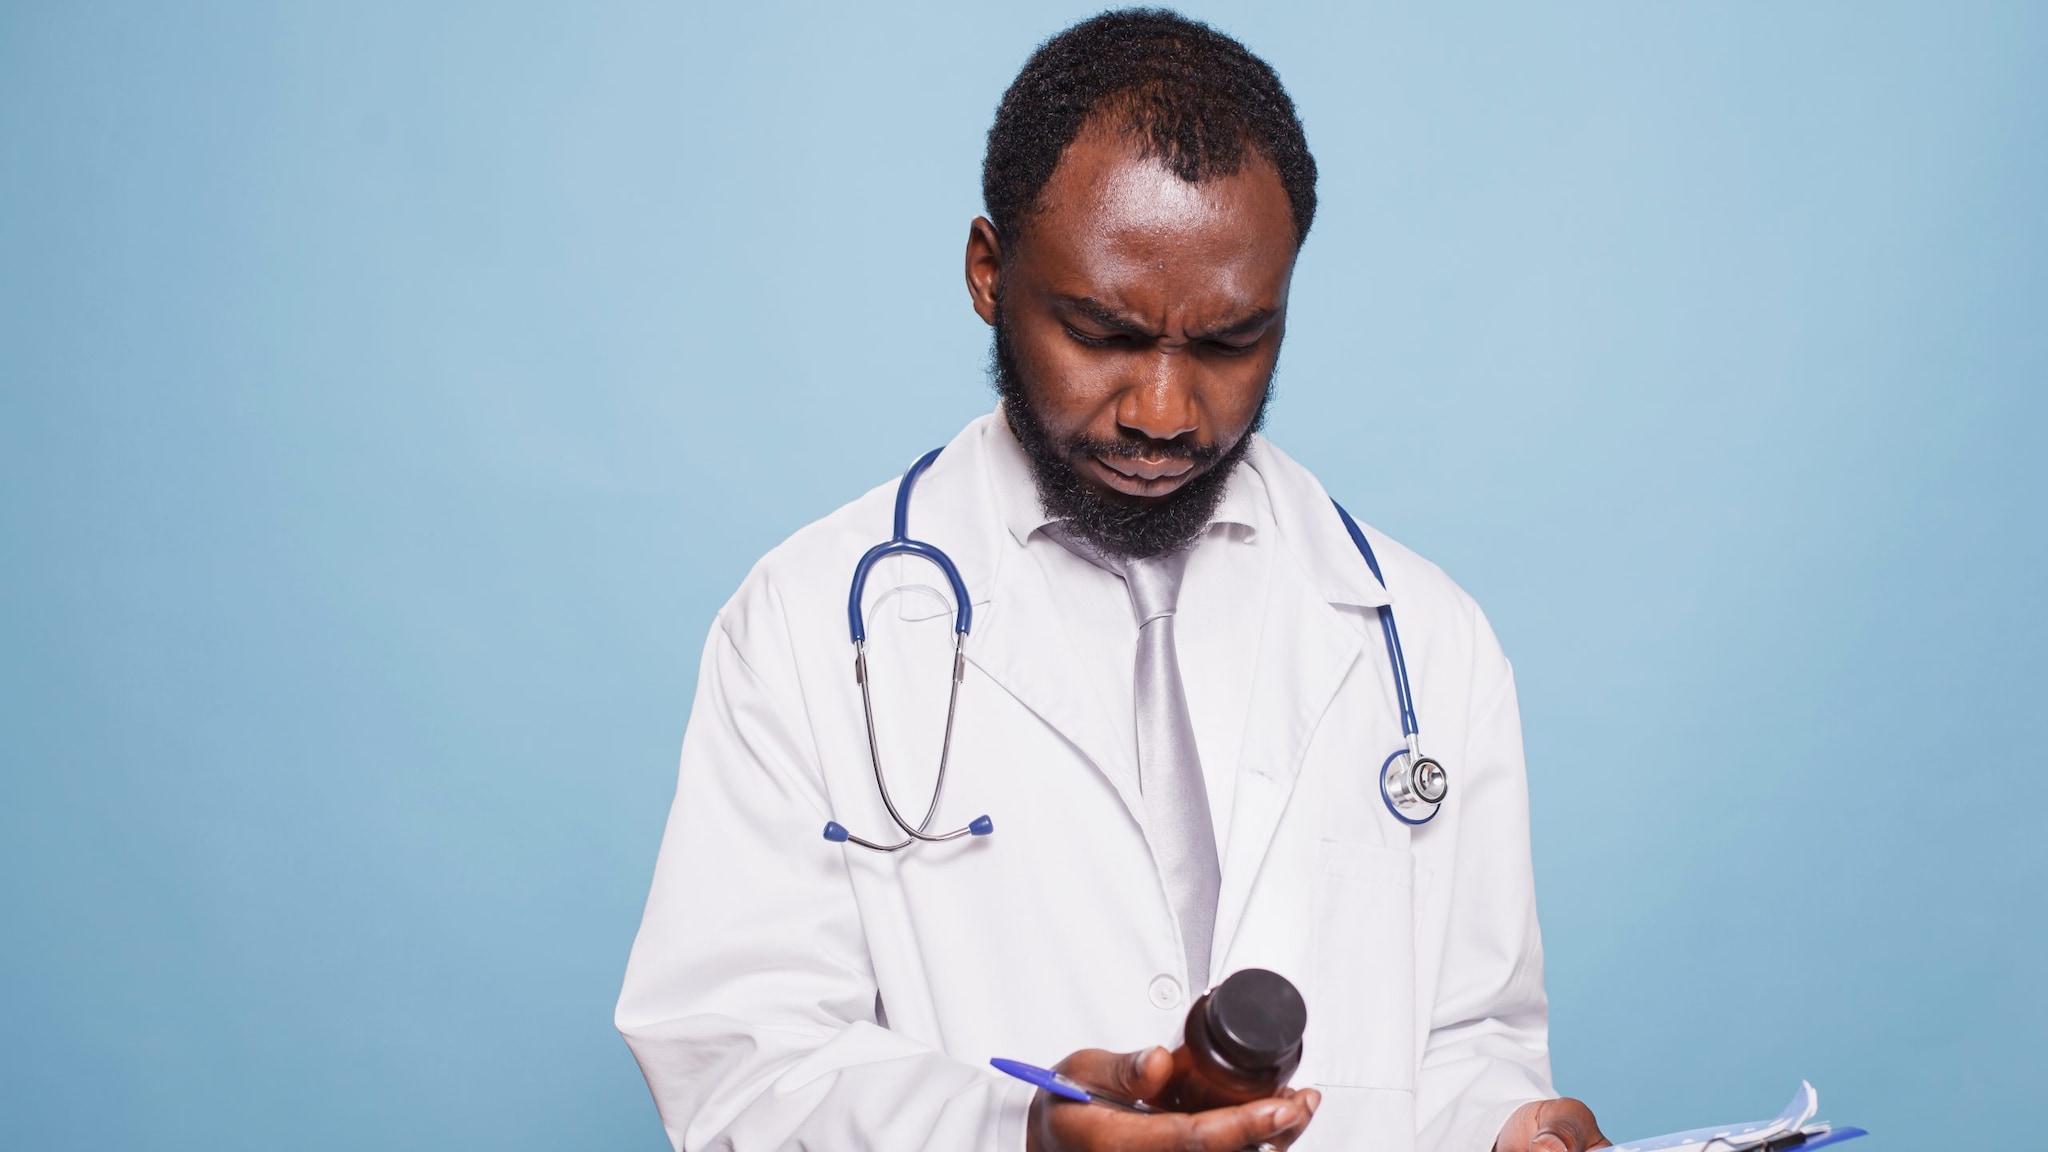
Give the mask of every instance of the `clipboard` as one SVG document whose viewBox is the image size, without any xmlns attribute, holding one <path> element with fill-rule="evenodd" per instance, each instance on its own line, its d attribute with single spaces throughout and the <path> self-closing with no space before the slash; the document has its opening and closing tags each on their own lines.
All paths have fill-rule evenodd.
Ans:
<svg viewBox="0 0 2048 1152">
<path fill-rule="evenodd" d="M 1809 1082 L 1802 1081 L 1800 1088 L 1783 1111 L 1771 1119 L 1701 1128 L 1629 1141 L 1615 1145 L 1610 1152 L 1789 1152 L 1793 1149 L 1808 1152 L 1869 1134 L 1864 1129 L 1813 1121 L 1818 1112 L 1818 1093 Z"/>
</svg>

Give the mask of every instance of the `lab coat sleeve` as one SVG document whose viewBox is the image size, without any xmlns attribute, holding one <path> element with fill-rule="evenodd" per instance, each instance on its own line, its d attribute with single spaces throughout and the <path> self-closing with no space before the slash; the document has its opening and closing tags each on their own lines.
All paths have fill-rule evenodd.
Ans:
<svg viewBox="0 0 2048 1152">
<path fill-rule="evenodd" d="M 1418 1084 L 1418 1147 L 1424 1152 L 1488 1152 L 1511 1112 L 1524 1103 L 1553 1096 L 1548 1055 L 1547 1006 L 1529 839 L 1528 798 L 1517 700 L 1510 668 L 1482 614 L 1474 607 L 1476 639 L 1472 702 L 1461 782 L 1460 844 L 1450 882 L 1450 915 Z"/>
<path fill-rule="evenodd" d="M 1030 1089 L 953 1059 L 875 1023 L 876 987 L 842 849 L 820 837 L 827 810 L 782 616 L 756 598 L 735 629 L 730 605 L 708 641 L 681 757 L 678 783 L 642 924 L 630 958 L 615 1020 L 644 1073 L 671 1144 L 683 1149 L 1022 1149 Z"/>
</svg>

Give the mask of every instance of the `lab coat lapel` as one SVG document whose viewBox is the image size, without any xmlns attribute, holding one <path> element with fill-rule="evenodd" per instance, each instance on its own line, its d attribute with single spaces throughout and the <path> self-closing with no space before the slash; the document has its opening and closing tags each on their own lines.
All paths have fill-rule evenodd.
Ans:
<svg viewBox="0 0 2048 1152">
<path fill-rule="evenodd" d="M 919 487 L 913 518 L 913 536 L 922 522 L 951 551 L 975 602 L 973 625 L 965 651 L 968 661 L 1070 743 L 1112 786 L 1139 829 L 1144 827 L 1135 754 L 1108 713 L 1104 693 L 1086 689 L 1088 677 L 1108 674 L 1129 675 L 1129 671 L 1076 668 L 1073 654 L 1080 646 L 1068 638 L 1072 623 L 1038 558 L 1015 540 L 1005 523 L 994 493 L 989 437 L 1007 434 L 993 414 L 971 423 L 943 452 Z"/>
<path fill-rule="evenodd" d="M 992 598 L 966 649 L 969 661 L 1074 746 L 1113 787 L 1139 829 L 1145 827 L 1134 749 L 1124 747 L 1101 692 L 1085 690 L 1084 679 L 1100 670 L 1076 669 L 1073 653 L 1079 647 L 1068 640 L 1064 632 L 1072 626 L 1039 562 L 1021 547 L 1006 547 L 996 572 Z"/>
<path fill-rule="evenodd" d="M 1287 807 L 1312 738 L 1340 687 L 1367 647 L 1369 612 L 1390 600 L 1350 540 L 1326 492 L 1312 474 L 1260 437 L 1246 459 L 1264 481 L 1282 549 L 1273 570 L 1242 745 L 1236 795 L 1225 854 L 1211 969 L 1220 972 L 1279 823 Z"/>
<path fill-rule="evenodd" d="M 1291 797 L 1310 740 L 1363 649 L 1364 636 L 1356 622 L 1329 604 L 1299 567 L 1284 560 L 1275 567 L 1248 710 L 1220 892 L 1211 971 L 1220 971 L 1270 844 Z"/>
</svg>

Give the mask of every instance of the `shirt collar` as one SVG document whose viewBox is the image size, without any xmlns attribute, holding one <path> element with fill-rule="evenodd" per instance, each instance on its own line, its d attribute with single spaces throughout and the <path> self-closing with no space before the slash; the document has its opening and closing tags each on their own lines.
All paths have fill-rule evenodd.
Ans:
<svg viewBox="0 0 2048 1152">
<path fill-rule="evenodd" d="M 989 421 L 986 437 L 991 478 L 1000 516 L 1018 545 L 1028 544 L 1033 535 L 1054 521 L 1040 501 L 1030 461 L 1014 435 L 999 402 L 994 419 Z M 1259 476 L 1247 461 L 1241 461 L 1227 481 L 1221 500 L 1211 518 L 1211 525 L 1227 524 L 1240 526 L 1247 530 L 1244 540 L 1259 532 L 1267 517 L 1261 516 L 1264 492 Z"/>
</svg>

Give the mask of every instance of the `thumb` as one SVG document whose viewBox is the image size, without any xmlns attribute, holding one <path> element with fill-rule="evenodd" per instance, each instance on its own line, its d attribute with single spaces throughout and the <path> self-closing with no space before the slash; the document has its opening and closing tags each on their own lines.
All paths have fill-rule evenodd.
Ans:
<svg viewBox="0 0 2048 1152">
<path fill-rule="evenodd" d="M 1158 1047 L 1126 1053 L 1119 1053 L 1096 1049 L 1086 1049 L 1074 1052 L 1055 1066 L 1055 1070 L 1092 1089 L 1132 1098 L 1141 1098 L 1162 1089 L 1171 1075 L 1172 1061 L 1164 1049 Z"/>
<path fill-rule="evenodd" d="M 1170 1054 L 1162 1046 L 1130 1052 L 1114 1062 L 1111 1071 L 1111 1083 L 1106 1088 L 1128 1099 L 1149 1099 L 1163 1090 L 1170 1079 L 1173 1065 Z"/>
</svg>

